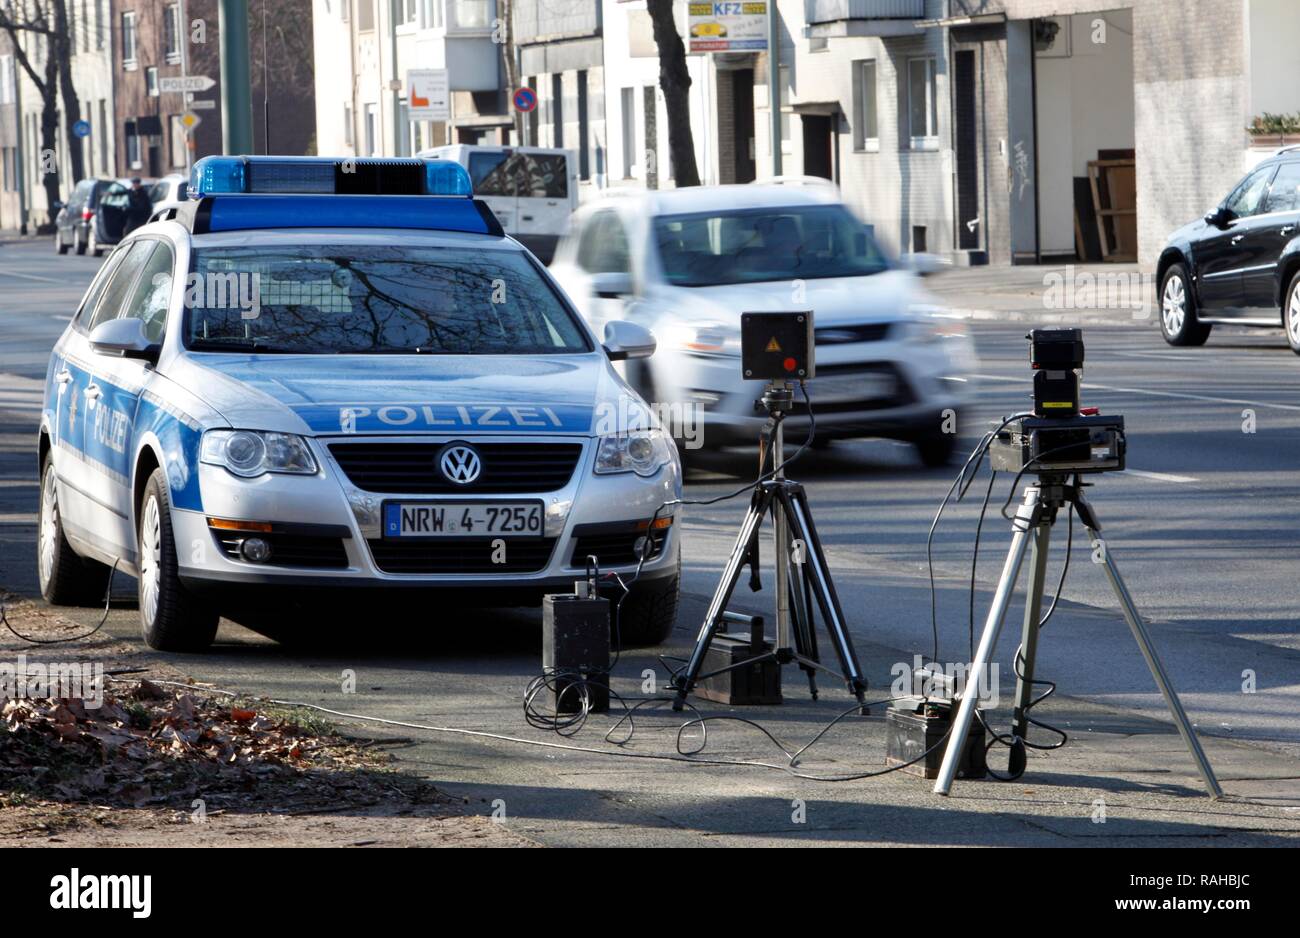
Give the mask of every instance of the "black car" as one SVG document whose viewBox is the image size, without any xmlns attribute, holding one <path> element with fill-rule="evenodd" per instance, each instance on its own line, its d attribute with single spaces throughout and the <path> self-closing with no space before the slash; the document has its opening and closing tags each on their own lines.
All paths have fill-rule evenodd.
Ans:
<svg viewBox="0 0 1300 938">
<path fill-rule="evenodd" d="M 1292 350 L 1300 355 L 1300 147 L 1284 149 L 1253 168 L 1213 212 L 1174 233 L 1161 255 L 1157 269 L 1161 327 L 1166 341 L 1177 346 L 1203 345 L 1215 323 L 1284 328 Z"/>
<path fill-rule="evenodd" d="M 67 203 L 62 205 L 55 219 L 54 239 L 56 252 L 64 254 L 74 248 L 77 254 L 85 254 L 88 250 L 96 256 L 101 256 L 105 250 L 117 244 L 125 234 L 128 217 L 129 191 L 127 184 L 117 180 L 89 178 L 78 182 Z"/>
</svg>

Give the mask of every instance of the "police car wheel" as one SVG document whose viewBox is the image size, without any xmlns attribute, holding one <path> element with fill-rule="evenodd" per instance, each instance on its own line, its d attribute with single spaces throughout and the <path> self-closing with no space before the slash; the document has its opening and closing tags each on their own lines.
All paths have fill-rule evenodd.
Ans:
<svg viewBox="0 0 1300 938">
<path fill-rule="evenodd" d="M 43 464 L 37 554 L 39 583 L 42 595 L 50 604 L 71 606 L 103 604 L 111 571 L 108 567 L 95 561 L 83 559 L 76 554 L 64 535 L 58 501 L 58 493 L 53 463 L 47 454 Z"/>
<path fill-rule="evenodd" d="M 670 636 L 675 624 L 680 590 L 680 557 L 672 579 L 634 585 L 625 599 L 618 613 L 618 636 L 622 648 L 658 646 Z"/>
<path fill-rule="evenodd" d="M 139 577 L 139 609 L 144 640 L 150 647 L 158 650 L 178 652 L 203 651 L 210 645 L 217 631 L 218 615 L 183 585 L 179 579 L 176 548 L 171 522 L 168 486 L 161 468 L 150 475 L 138 513 Z"/>
</svg>

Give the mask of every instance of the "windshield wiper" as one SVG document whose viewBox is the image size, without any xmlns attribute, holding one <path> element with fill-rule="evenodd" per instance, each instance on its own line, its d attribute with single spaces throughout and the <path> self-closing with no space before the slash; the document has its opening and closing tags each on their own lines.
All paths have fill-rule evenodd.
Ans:
<svg viewBox="0 0 1300 938">
<path fill-rule="evenodd" d="M 226 351 L 259 352 L 274 354 L 335 354 L 330 350 L 317 350 L 275 345 L 258 340 L 204 340 L 200 339 L 191 343 L 188 350 L 195 351 Z"/>
</svg>

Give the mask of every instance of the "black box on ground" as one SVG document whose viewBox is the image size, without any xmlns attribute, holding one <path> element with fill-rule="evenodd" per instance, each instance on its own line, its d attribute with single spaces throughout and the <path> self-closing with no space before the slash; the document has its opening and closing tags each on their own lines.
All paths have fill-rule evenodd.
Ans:
<svg viewBox="0 0 1300 938">
<path fill-rule="evenodd" d="M 936 779 L 949 742 L 945 738 L 956 708 L 944 701 L 926 701 L 922 698 L 906 698 L 894 702 L 886 712 L 886 764 L 896 766 L 911 762 L 903 771 L 926 779 Z M 958 778 L 983 778 L 987 774 L 984 730 L 978 720 L 973 719 L 958 767 Z"/>
<path fill-rule="evenodd" d="M 582 695 L 578 689 L 565 693 L 576 680 L 586 681 L 592 712 L 606 712 L 609 706 L 608 673 L 610 657 L 610 603 L 603 597 L 584 598 L 574 594 L 549 594 L 543 597 L 543 669 L 547 674 L 564 675 L 554 680 L 557 712 L 568 713 L 578 712 L 581 708 Z"/>
<path fill-rule="evenodd" d="M 734 636 L 723 633 L 716 634 L 706 654 L 702 667 L 702 673 L 707 674 L 736 665 L 740 666 L 701 680 L 697 683 L 696 692 L 702 698 L 730 705 L 765 705 L 782 703 L 780 664 L 773 657 L 746 666 L 742 663 L 771 653 L 772 645 L 762 638 L 761 620 L 749 637 Z"/>
</svg>

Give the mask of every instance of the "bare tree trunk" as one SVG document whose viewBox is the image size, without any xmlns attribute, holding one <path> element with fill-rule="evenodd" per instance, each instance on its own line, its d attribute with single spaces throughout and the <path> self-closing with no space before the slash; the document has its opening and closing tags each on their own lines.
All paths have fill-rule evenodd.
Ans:
<svg viewBox="0 0 1300 938">
<path fill-rule="evenodd" d="M 54 202 L 60 201 L 60 179 L 57 155 L 58 131 L 58 116 L 56 86 L 58 63 L 53 55 L 46 55 L 42 93 L 41 128 L 41 152 L 38 164 L 49 210 L 49 221 L 52 225 L 56 213 L 53 209 Z"/>
<path fill-rule="evenodd" d="M 652 22 L 654 38 L 658 49 L 660 66 L 660 86 L 664 94 L 667 116 L 670 155 L 676 187 L 697 186 L 701 183 L 695 157 L 690 116 L 689 90 L 692 83 L 686 63 L 685 48 L 675 24 L 673 12 L 673 0 L 646 0 Z"/>
<path fill-rule="evenodd" d="M 67 15 L 67 0 L 50 0 L 54 17 L 54 33 L 49 37 L 51 58 L 58 63 L 58 88 L 63 101 L 63 112 L 66 139 L 68 143 L 72 183 L 85 178 L 84 151 L 82 139 L 74 135 L 73 126 L 81 120 L 80 103 L 73 82 L 71 46 L 77 40 L 72 36 Z M 107 133 L 109 128 L 99 128 L 97 132 Z"/>
</svg>

